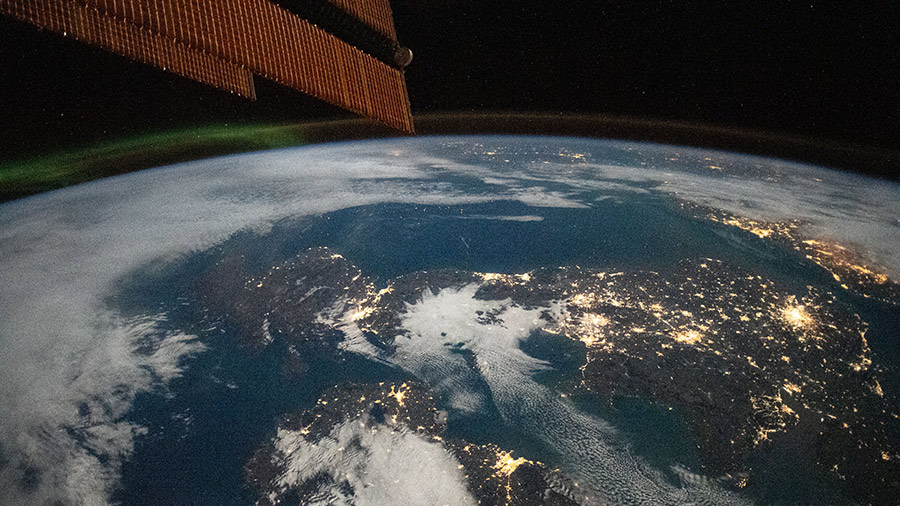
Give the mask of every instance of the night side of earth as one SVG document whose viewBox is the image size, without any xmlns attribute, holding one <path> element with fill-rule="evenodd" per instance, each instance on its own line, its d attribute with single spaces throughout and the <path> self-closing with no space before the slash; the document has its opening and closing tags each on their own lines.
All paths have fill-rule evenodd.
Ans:
<svg viewBox="0 0 900 506">
<path fill-rule="evenodd" d="M 15 504 L 347 504 L 599 505 L 612 504 L 897 504 L 900 500 L 900 248 L 900 184 L 803 164 L 727 152 L 648 143 L 537 136 L 443 136 L 324 144 L 207 159 L 108 178 L 0 205 L 0 343 L 0 402 L 9 407 L 0 418 L 0 502 Z"/>
</svg>

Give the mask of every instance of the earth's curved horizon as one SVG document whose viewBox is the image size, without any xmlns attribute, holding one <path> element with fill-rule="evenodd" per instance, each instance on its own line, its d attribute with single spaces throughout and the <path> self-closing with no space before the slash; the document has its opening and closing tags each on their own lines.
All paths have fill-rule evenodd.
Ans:
<svg viewBox="0 0 900 506">
<path fill-rule="evenodd" d="M 396 131 L 361 119 L 339 119 L 287 124 L 208 125 L 120 138 L 112 138 L 42 153 L 20 154 L 12 159 L 0 159 L 0 203 L 101 178 L 167 165 L 233 154 L 314 144 L 395 137 Z M 900 152 L 824 139 L 809 138 L 783 133 L 713 124 L 611 115 L 560 114 L 495 111 L 491 112 L 440 112 L 415 114 L 418 136 L 454 135 L 547 135 L 650 142 L 747 153 L 832 167 L 895 181 L 900 180 Z"/>
<path fill-rule="evenodd" d="M 644 142 L 524 135 L 455 135 L 329 143 L 212 158 L 122 175 L 0 204 L 0 404 L 0 502 L 7 504 L 674 504 L 896 504 L 900 498 L 900 347 L 900 184 L 806 164 L 729 152 Z"/>
</svg>

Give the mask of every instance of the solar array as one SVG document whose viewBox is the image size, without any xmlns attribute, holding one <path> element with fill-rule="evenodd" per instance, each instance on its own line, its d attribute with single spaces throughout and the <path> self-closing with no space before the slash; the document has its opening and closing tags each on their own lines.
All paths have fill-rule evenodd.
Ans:
<svg viewBox="0 0 900 506">
<path fill-rule="evenodd" d="M 255 98 L 253 74 L 261 76 L 404 132 L 413 133 L 413 124 L 403 71 L 376 58 L 295 14 L 266 0 L 0 0 L 0 12 L 49 30 L 245 97 Z M 396 37 L 388 0 L 327 0 L 332 4 L 396 43 Z"/>
</svg>

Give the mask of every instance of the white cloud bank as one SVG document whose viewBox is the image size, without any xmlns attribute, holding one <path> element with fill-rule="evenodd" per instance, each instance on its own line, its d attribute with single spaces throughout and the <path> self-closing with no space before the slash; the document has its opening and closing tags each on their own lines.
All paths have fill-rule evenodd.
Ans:
<svg viewBox="0 0 900 506">
<path fill-rule="evenodd" d="M 273 492 L 269 499 L 275 500 L 285 491 L 302 484 L 322 473 L 335 477 L 336 482 L 323 485 L 309 505 L 349 505 L 372 506 L 416 505 L 473 506 L 478 503 L 468 491 L 465 476 L 458 461 L 444 449 L 440 443 L 427 441 L 421 436 L 404 429 L 399 430 L 372 422 L 364 417 L 346 421 L 334 427 L 331 432 L 315 442 L 308 441 L 297 431 L 279 429 L 273 444 L 284 462 L 286 472 L 278 478 L 279 491 Z M 340 486 L 343 481 L 352 487 L 350 494 Z"/>
</svg>

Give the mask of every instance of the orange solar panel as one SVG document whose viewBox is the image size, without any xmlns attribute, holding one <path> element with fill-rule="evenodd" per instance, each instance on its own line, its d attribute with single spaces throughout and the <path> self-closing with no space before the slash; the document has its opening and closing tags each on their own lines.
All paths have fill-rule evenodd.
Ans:
<svg viewBox="0 0 900 506">
<path fill-rule="evenodd" d="M 284 85 L 405 132 L 414 131 L 403 71 L 388 65 L 292 13 L 265 0 L 0 0 L 0 12 L 30 23 L 228 91 L 250 98 L 256 97 L 251 74 L 256 73 Z M 329 0 L 382 34 L 394 39 L 394 28 L 387 0 Z"/>
<path fill-rule="evenodd" d="M 248 69 L 204 52 L 195 49 L 184 43 L 170 39 L 124 20 L 104 15 L 83 3 L 63 0 L 31 0 L 15 2 L 0 0 L 0 11 L 45 28 L 161 68 L 249 98 L 255 98 L 252 75 Z"/>
<path fill-rule="evenodd" d="M 393 22 L 393 18 L 388 0 L 327 0 L 331 3 L 357 18 L 387 37 L 396 41 L 397 39 Z"/>
</svg>

